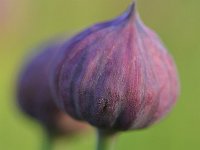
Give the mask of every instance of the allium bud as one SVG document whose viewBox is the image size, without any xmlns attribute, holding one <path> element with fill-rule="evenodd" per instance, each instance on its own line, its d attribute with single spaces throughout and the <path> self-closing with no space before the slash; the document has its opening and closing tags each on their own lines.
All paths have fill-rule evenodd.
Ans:
<svg viewBox="0 0 200 150">
<path fill-rule="evenodd" d="M 42 49 L 42 51 L 31 59 L 25 67 L 22 72 L 18 84 L 18 102 L 21 109 L 27 114 L 33 118 L 37 120 L 50 132 L 56 134 L 71 134 L 75 132 L 79 131 L 85 128 L 85 125 L 76 121 L 59 110 L 55 104 L 54 105 L 52 94 L 51 95 L 48 79 L 49 74 L 48 73 L 49 68 L 49 64 L 52 58 L 60 45 L 59 41 L 58 43 L 50 44 Z"/>
<path fill-rule="evenodd" d="M 56 101 L 57 105 L 76 119 L 84 120 L 97 127 L 102 129 L 115 130 L 123 130 L 144 128 L 159 120 L 168 113 L 176 101 L 179 91 L 179 81 L 177 75 L 176 67 L 172 58 L 168 53 L 159 38 L 154 32 L 144 25 L 135 9 L 135 3 L 123 14 L 114 20 L 92 26 L 74 37 L 63 46 L 62 53 L 55 57 L 54 66 L 51 79 L 52 85 L 52 90 L 57 98 Z"/>
</svg>

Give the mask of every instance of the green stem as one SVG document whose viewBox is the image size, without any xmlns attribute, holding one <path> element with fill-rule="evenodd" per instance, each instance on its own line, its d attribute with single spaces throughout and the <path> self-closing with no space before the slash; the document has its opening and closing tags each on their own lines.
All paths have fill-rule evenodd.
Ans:
<svg viewBox="0 0 200 150">
<path fill-rule="evenodd" d="M 44 140 L 43 138 L 42 149 L 40 150 L 53 150 L 53 138 L 54 140 L 53 136 L 54 138 L 53 134 L 51 134 L 47 132 L 45 134 Z"/>
<path fill-rule="evenodd" d="M 113 133 L 109 133 L 109 132 L 103 130 L 97 129 L 97 150 L 113 150 L 114 144 L 115 135 Z"/>
</svg>

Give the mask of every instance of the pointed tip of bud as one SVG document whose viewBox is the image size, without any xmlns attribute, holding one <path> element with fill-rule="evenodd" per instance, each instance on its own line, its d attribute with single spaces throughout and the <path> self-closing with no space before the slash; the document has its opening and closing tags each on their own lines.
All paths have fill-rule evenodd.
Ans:
<svg viewBox="0 0 200 150">
<path fill-rule="evenodd" d="M 131 4 L 128 8 L 118 19 L 119 20 L 124 21 L 128 21 L 132 19 L 132 17 L 133 19 L 136 13 L 136 4 L 135 0 L 133 0 Z"/>
<path fill-rule="evenodd" d="M 135 15 L 136 4 L 135 0 L 133 0 L 127 11 L 127 17 L 129 18 Z"/>
</svg>

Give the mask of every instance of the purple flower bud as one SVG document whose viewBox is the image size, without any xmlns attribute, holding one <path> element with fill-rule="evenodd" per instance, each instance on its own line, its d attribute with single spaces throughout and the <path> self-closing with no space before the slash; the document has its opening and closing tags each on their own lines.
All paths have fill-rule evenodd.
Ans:
<svg viewBox="0 0 200 150">
<path fill-rule="evenodd" d="M 135 10 L 135 3 L 126 12 L 119 17 L 111 21 L 95 25 L 82 32 L 74 37 L 63 46 L 61 54 L 55 57 L 51 80 L 52 84 L 52 90 L 57 98 L 56 101 L 59 107 L 75 118 L 87 121 L 94 126 L 104 129 L 123 130 L 144 128 L 150 125 L 167 114 L 175 103 L 179 92 L 179 82 L 175 65 L 171 56 L 170 56 L 157 35 L 151 30 L 143 24 Z"/>
<path fill-rule="evenodd" d="M 25 67 L 22 72 L 18 84 L 18 99 L 19 107 L 27 114 L 37 120 L 50 132 L 56 134 L 70 134 L 82 130 L 82 128 L 86 126 L 74 120 L 70 117 L 66 115 L 58 109 L 56 105 L 54 104 L 52 94 L 51 95 L 48 79 L 49 74 L 48 73 L 50 67 L 49 63 L 60 45 L 59 42 L 47 46 L 43 48 L 41 52 L 32 58 Z"/>
</svg>

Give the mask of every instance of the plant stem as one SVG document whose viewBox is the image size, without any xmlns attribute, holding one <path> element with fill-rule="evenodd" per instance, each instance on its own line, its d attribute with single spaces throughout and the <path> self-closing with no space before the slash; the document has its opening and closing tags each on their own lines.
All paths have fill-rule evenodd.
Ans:
<svg viewBox="0 0 200 150">
<path fill-rule="evenodd" d="M 113 133 L 108 132 L 103 130 L 97 129 L 97 150 L 113 150 L 114 144 L 115 134 Z"/>
<path fill-rule="evenodd" d="M 46 132 L 45 135 L 44 140 L 43 138 L 42 149 L 40 150 L 53 150 L 53 134 Z"/>
</svg>

